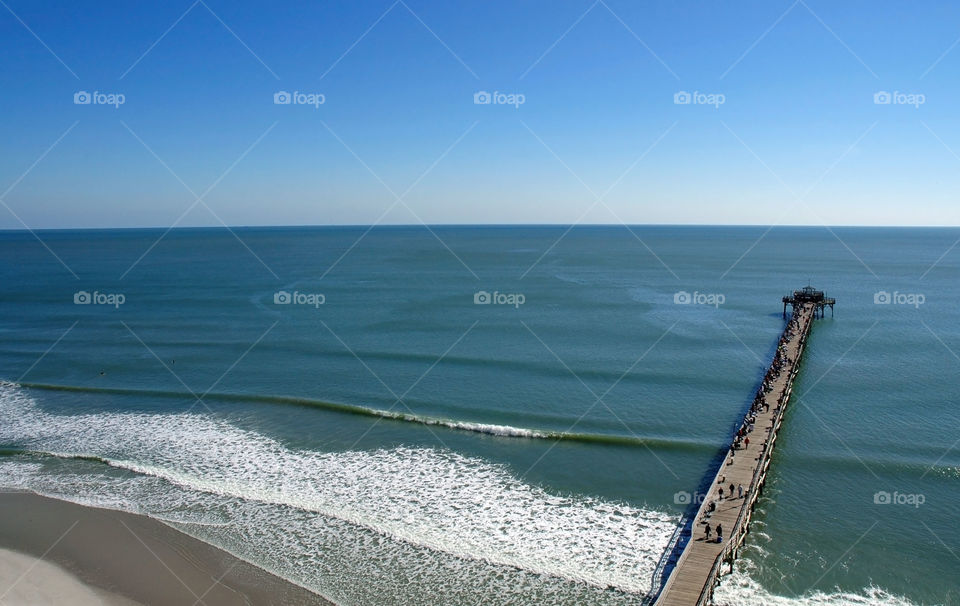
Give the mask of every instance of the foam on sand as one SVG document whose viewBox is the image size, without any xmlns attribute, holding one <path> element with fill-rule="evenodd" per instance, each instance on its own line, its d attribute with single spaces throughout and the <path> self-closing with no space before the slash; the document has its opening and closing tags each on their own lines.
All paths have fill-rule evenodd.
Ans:
<svg viewBox="0 0 960 606">
<path fill-rule="evenodd" d="M 0 443 L 39 452 L 85 459 L 58 462 L 56 475 L 45 472 L 45 465 L 14 459 L 0 464 L 0 482 L 82 502 L 182 520 L 184 530 L 341 602 L 366 602 L 373 596 L 393 595 L 399 603 L 583 603 L 619 603 L 634 600 L 649 589 L 650 575 L 676 522 L 671 515 L 591 498 L 556 495 L 518 480 L 507 467 L 448 451 L 420 448 L 401 448 L 331 453 L 292 449 L 268 437 L 233 426 L 221 419 L 201 414 L 103 414 L 60 415 L 44 413 L 20 387 L 0 386 Z M 342 582 L 346 563 L 354 567 L 349 588 Z M 77 465 L 88 472 L 72 473 Z"/>
</svg>

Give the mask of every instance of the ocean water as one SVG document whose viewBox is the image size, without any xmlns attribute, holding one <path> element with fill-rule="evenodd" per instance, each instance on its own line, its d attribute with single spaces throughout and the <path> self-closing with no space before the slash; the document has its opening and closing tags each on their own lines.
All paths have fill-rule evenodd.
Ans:
<svg viewBox="0 0 960 606">
<path fill-rule="evenodd" d="M 762 376 L 783 325 L 780 296 L 809 282 L 838 299 L 835 315 L 816 321 L 775 455 L 774 466 L 741 559 L 717 591 L 718 604 L 960 604 L 960 527 L 954 522 L 960 467 L 960 249 L 957 229 L 666 227 L 459 227 L 297 228 L 65 231 L 0 233 L 0 485 L 150 515 L 343 604 L 640 604 L 691 494 L 708 478 Z"/>
</svg>

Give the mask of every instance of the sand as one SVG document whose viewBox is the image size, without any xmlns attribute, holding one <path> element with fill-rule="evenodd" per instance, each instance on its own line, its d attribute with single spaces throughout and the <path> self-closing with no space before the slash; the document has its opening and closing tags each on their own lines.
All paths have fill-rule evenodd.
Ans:
<svg viewBox="0 0 960 606">
<path fill-rule="evenodd" d="M 0 548 L 0 603 L 8 606 L 68 604 L 75 606 L 137 606 L 136 602 L 115 594 L 86 585 L 72 574 L 57 566 L 34 557 Z"/>
<path fill-rule="evenodd" d="M 318 595 L 148 517 L 79 505 L 26 493 L 0 493 L 0 605 L 70 604 L 80 606 L 191 605 L 224 606 L 241 604 L 326 605 L 332 604 Z"/>
</svg>

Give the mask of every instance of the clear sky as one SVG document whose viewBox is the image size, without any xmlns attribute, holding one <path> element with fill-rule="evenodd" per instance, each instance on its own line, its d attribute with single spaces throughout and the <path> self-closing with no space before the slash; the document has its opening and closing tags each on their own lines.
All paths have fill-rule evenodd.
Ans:
<svg viewBox="0 0 960 606">
<path fill-rule="evenodd" d="M 638 2 L 619 0 L 340 1 L 264 2 L 209 0 L 131 1 L 1 0 L 0 10 L 0 228 L 238 225 L 474 223 L 646 223 L 960 225 L 960 3 L 805 0 Z M 302 93 L 291 104 L 273 103 L 279 91 Z M 479 91 L 498 92 L 491 103 L 474 103 Z M 674 102 L 680 92 L 690 93 L 690 104 Z M 81 90 L 92 103 L 74 103 Z M 891 103 L 874 103 L 883 90 Z"/>
</svg>

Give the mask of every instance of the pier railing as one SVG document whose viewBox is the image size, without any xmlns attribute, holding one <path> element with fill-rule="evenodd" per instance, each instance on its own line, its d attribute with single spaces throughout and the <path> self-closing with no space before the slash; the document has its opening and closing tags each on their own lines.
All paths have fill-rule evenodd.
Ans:
<svg viewBox="0 0 960 606">
<path fill-rule="evenodd" d="M 685 529 L 690 525 L 691 537 L 692 539 L 692 527 L 696 517 L 696 513 L 692 516 L 685 514 L 682 516 L 663 553 L 659 562 L 652 575 L 651 586 L 651 590 L 649 594 L 650 604 L 654 601 L 662 589 L 667 578 L 666 572 L 669 564 L 673 557 Z"/>
<path fill-rule="evenodd" d="M 749 503 L 744 505 L 739 513 L 734 527 L 736 533 L 716 557 L 696 604 L 696 606 L 707 606 L 710 602 L 721 575 L 721 569 L 724 562 L 730 561 L 731 566 L 737 550 L 743 543 L 749 528 L 749 522 L 754 507 L 759 495 L 759 489 L 764 483 L 764 477 L 768 471 L 778 430 L 793 388 L 793 382 L 799 370 L 799 362 L 803 353 L 812 317 L 799 335 L 797 355 L 789 379 L 781 392 L 782 398 L 777 398 L 780 402 L 770 430 L 770 436 L 766 441 L 761 452 L 759 463 L 754 471 L 749 485 L 752 489 L 749 495 Z"/>
</svg>

